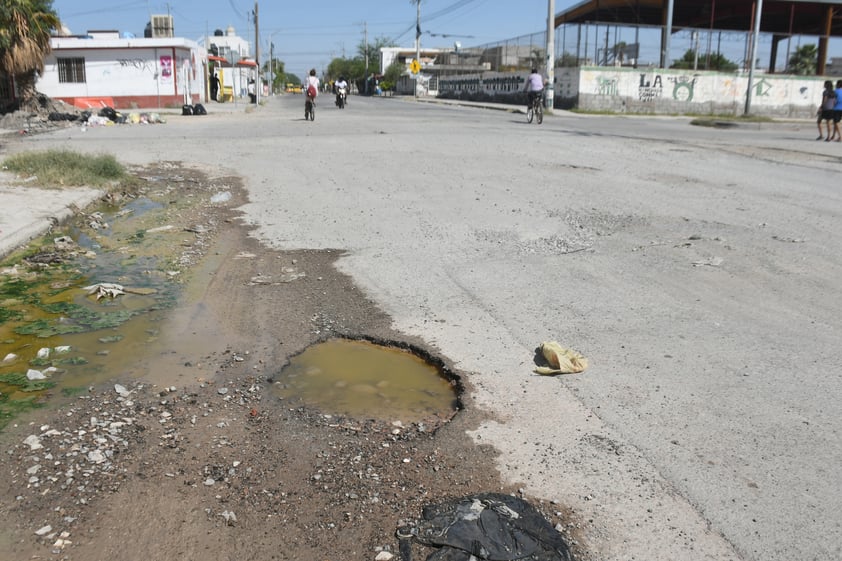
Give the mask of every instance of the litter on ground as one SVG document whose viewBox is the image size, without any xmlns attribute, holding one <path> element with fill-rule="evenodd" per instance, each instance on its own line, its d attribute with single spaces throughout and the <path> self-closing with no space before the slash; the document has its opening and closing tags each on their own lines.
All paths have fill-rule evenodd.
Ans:
<svg viewBox="0 0 842 561">
<path fill-rule="evenodd" d="M 424 506 L 421 520 L 410 525 L 398 528 L 396 534 L 400 541 L 401 561 L 411 561 L 412 541 L 438 548 L 427 557 L 427 561 L 474 561 L 478 560 L 501 561 L 573 561 L 573 556 L 562 536 L 532 505 L 520 498 L 498 493 L 481 493 L 450 500 L 439 504 Z"/>
<path fill-rule="evenodd" d="M 549 342 L 543 342 L 540 348 L 540 354 L 548 365 L 539 365 L 534 371 L 539 374 L 548 375 L 579 373 L 585 370 L 588 366 L 588 360 L 578 352 L 564 347 L 554 340 Z"/>
</svg>

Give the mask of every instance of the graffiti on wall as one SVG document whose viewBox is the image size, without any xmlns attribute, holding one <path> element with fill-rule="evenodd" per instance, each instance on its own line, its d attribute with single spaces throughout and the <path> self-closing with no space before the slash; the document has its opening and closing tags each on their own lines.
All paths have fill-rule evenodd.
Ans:
<svg viewBox="0 0 842 561">
<path fill-rule="evenodd" d="M 659 74 L 655 74 L 651 80 L 647 79 L 646 74 L 640 74 L 638 90 L 638 97 L 641 102 L 650 102 L 663 97 L 664 93 L 663 77 Z M 696 78 L 684 75 L 686 76 L 668 77 L 667 80 L 672 83 L 672 99 L 678 101 L 689 102 L 693 101 Z"/>
<path fill-rule="evenodd" d="M 693 100 L 695 83 L 696 83 L 696 78 L 691 79 L 689 76 L 681 76 L 677 77 L 672 77 L 668 79 L 673 83 L 673 99 L 677 101 L 691 102 Z"/>
<path fill-rule="evenodd" d="M 485 90 L 490 90 L 493 92 L 505 92 L 520 91 L 525 80 L 521 76 L 517 75 L 518 76 L 499 76 L 482 79 L 482 84 Z"/>
<path fill-rule="evenodd" d="M 615 76 L 611 77 L 603 76 L 598 76 L 597 79 L 596 95 L 601 96 L 614 96 L 618 94 L 618 89 L 619 79 Z"/>
<path fill-rule="evenodd" d="M 661 97 L 662 97 L 663 91 L 662 77 L 656 74 L 652 81 L 646 80 L 646 74 L 640 74 L 640 79 L 638 92 L 639 100 L 642 102 L 650 102 Z"/>
<path fill-rule="evenodd" d="M 753 86 L 754 91 L 754 95 L 758 97 L 769 97 L 772 88 L 772 84 L 764 77 L 757 81 Z"/>
<path fill-rule="evenodd" d="M 142 72 L 148 71 L 154 75 L 154 68 L 149 60 L 138 58 L 133 59 L 118 59 L 117 62 L 121 67 L 128 68 L 134 68 L 139 70 Z"/>
</svg>

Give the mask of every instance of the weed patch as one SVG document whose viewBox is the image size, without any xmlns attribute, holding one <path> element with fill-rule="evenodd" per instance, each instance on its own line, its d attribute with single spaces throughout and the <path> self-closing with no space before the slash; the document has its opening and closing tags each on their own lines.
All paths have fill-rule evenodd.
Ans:
<svg viewBox="0 0 842 561">
<path fill-rule="evenodd" d="M 85 186 L 102 187 L 131 183 L 137 180 L 129 174 L 123 166 L 111 155 L 104 154 L 95 156 L 84 155 L 68 150 L 51 150 L 44 152 L 31 152 L 16 154 L 3 161 L 3 168 L 15 173 L 29 185 L 33 184 L 39 187 Z"/>
</svg>

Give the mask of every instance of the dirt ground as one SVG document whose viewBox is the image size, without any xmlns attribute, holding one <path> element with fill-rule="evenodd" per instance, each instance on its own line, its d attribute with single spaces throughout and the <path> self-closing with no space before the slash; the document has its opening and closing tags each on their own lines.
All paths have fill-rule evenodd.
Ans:
<svg viewBox="0 0 842 561">
<path fill-rule="evenodd" d="M 390 330 L 390 320 L 333 267 L 338 251 L 281 253 L 261 246 L 240 222 L 234 209 L 243 201 L 243 191 L 231 177 L 233 197 L 230 206 L 199 205 L 181 216 L 183 227 L 202 223 L 206 228 L 201 256 L 194 261 L 177 320 L 167 328 L 174 348 L 145 357 L 147 376 L 117 378 L 52 407 L 35 411 L 4 429 L 0 459 L 0 559 L 133 560 L 193 559 L 386 560 L 398 555 L 395 528 L 420 516 L 423 505 L 475 492 L 519 493 L 518 487 L 503 487 L 494 466 L 493 450 L 475 446 L 465 431 L 475 427 L 484 414 L 467 401 L 451 421 L 405 424 L 388 420 L 343 418 L 283 402 L 268 392 L 274 376 L 291 356 L 332 335 L 361 336 L 408 343 L 436 355 L 436 349 Z M 571 542 L 579 560 L 587 557 L 579 548 L 576 518 L 561 505 L 531 501 Z M 209 180 L 195 171 L 172 167 L 156 171 L 190 178 L 189 185 L 208 185 Z M 415 545 L 414 559 L 425 558 L 432 550 Z M 291 268 L 305 275 L 286 281 Z"/>
</svg>

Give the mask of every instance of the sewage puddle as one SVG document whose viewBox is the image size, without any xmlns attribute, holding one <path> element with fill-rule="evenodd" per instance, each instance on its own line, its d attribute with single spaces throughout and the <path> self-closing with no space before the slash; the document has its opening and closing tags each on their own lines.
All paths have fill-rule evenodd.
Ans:
<svg viewBox="0 0 842 561">
<path fill-rule="evenodd" d="M 358 419 L 398 420 L 402 422 L 418 422 L 426 420 L 448 421 L 461 407 L 456 381 L 449 380 L 442 366 L 433 364 L 409 350 L 362 340 L 335 338 L 313 345 L 291 359 L 275 379 L 274 393 L 290 403 L 313 407 L 325 413 L 344 415 Z"/>
<path fill-rule="evenodd" d="M 207 227 L 179 224 L 188 216 L 204 216 L 190 212 L 211 194 L 156 180 L 150 188 L 110 204 L 101 204 L 89 214 L 80 214 L 64 227 L 10 256 L 0 267 L 0 428 L 20 411 L 49 402 L 58 395 L 71 396 L 114 377 L 142 375 L 144 364 L 153 348 L 160 348 L 162 323 L 173 315 L 188 269 L 198 261 L 207 236 Z M 115 286 L 122 288 L 119 292 L 108 291 Z"/>
</svg>

